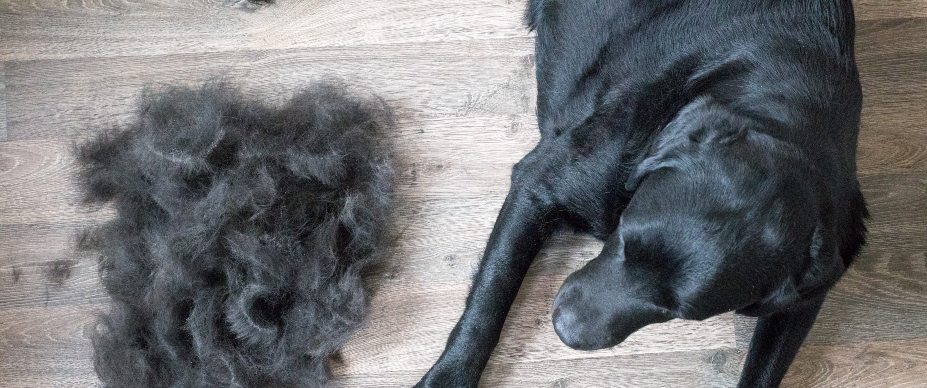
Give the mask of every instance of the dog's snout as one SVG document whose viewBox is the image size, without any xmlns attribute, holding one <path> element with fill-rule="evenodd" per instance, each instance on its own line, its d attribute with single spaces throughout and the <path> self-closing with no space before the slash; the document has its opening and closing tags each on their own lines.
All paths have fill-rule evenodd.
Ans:
<svg viewBox="0 0 927 388">
<path fill-rule="evenodd" d="M 615 290 L 623 290 L 623 287 L 601 287 L 604 282 L 588 277 L 588 273 L 578 272 L 567 279 L 556 298 L 553 307 L 553 327 L 561 341 L 569 347 L 580 350 L 594 350 L 612 347 L 623 341 L 634 332 L 651 323 L 663 322 L 672 318 L 666 311 L 638 298 Z"/>
<path fill-rule="evenodd" d="M 571 310 L 558 308 L 554 313 L 553 320 L 553 324 L 555 332 L 563 343 L 572 348 L 582 350 L 589 349 L 591 346 L 582 334 L 583 331 L 575 313 Z"/>
<path fill-rule="evenodd" d="M 570 286 L 564 286 L 555 301 L 552 320 L 555 332 L 564 344 L 574 349 L 583 350 L 593 350 L 608 347 L 610 340 L 606 331 L 596 323 L 602 320 L 601 315 L 594 306 L 587 306 L 583 302 L 584 298 L 581 292 Z"/>
</svg>

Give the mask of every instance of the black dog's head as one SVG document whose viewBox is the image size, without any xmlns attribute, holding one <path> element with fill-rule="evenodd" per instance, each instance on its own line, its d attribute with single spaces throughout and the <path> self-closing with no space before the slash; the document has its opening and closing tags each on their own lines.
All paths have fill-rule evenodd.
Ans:
<svg viewBox="0 0 927 388">
<path fill-rule="evenodd" d="M 705 98 L 688 104 L 661 132 L 626 184 L 635 193 L 601 254 L 566 280 L 554 303 L 554 328 L 565 344 L 578 349 L 599 349 L 616 345 L 633 332 L 649 324 L 679 318 L 699 320 L 733 310 L 749 313 L 770 312 L 820 295 L 836 281 L 845 269 L 835 249 L 834 229 L 827 224 L 830 202 L 821 188 L 822 183 L 803 153 L 771 134 L 769 126 L 737 114 Z"/>
</svg>

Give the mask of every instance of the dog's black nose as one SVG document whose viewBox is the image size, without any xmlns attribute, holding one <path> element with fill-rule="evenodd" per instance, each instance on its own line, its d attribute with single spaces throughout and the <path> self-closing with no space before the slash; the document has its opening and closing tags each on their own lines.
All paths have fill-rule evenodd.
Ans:
<svg viewBox="0 0 927 388">
<path fill-rule="evenodd" d="M 553 318 L 553 325 L 556 333 L 563 343 L 572 348 L 582 350 L 588 347 L 583 339 L 576 329 L 577 325 L 575 314 L 571 312 L 563 313 L 559 308 L 554 311 Z"/>
<path fill-rule="evenodd" d="M 603 317 L 599 310 L 592 306 L 586 306 L 581 293 L 571 287 L 567 287 L 560 292 L 554 303 L 553 322 L 554 330 L 564 344 L 574 349 L 581 350 L 593 350 L 600 349 L 610 346 L 611 337 L 607 328 L 600 324 Z"/>
<path fill-rule="evenodd" d="M 561 309 L 557 308 L 553 315 L 553 325 L 556 333 L 563 343 L 571 348 L 579 350 L 593 350 L 602 349 L 611 346 L 611 339 L 607 330 L 597 329 L 590 327 L 590 322 L 584 321 L 584 317 L 571 309 Z"/>
</svg>

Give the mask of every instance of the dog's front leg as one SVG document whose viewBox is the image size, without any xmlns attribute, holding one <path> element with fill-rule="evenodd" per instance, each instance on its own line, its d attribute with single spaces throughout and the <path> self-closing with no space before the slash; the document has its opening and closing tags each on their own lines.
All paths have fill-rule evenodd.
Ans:
<svg viewBox="0 0 927 388">
<path fill-rule="evenodd" d="M 743 388 L 755 388 L 778 387 L 797 353 L 807 334 L 815 321 L 824 299 L 823 297 L 818 300 L 805 305 L 759 318 L 757 323 L 738 387 Z"/>
<path fill-rule="evenodd" d="M 481 373 L 498 341 L 504 322 L 526 272 L 555 223 L 553 212 L 549 199 L 538 193 L 535 186 L 525 189 L 525 184 L 513 179 L 513 186 L 506 199 L 495 224 L 469 294 L 464 312 L 450 335 L 443 355 L 415 387 L 475 387 L 479 381 Z"/>
</svg>

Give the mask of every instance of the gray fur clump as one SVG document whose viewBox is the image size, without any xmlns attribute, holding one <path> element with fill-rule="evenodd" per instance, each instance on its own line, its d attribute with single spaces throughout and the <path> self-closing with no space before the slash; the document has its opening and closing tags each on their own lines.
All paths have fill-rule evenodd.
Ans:
<svg viewBox="0 0 927 388">
<path fill-rule="evenodd" d="M 393 127 L 389 109 L 379 99 L 355 97 L 334 84 L 316 85 L 278 108 L 245 99 L 236 88 L 214 82 L 198 89 L 176 88 L 143 94 L 138 120 L 125 128 L 112 129 L 78 147 L 79 180 L 86 204 L 112 206 L 117 216 L 87 233 L 83 247 L 98 251 L 102 283 L 112 299 L 111 310 L 100 318 L 93 338 L 95 369 L 106 387 L 256 387 L 321 386 L 329 380 L 325 363 L 361 324 L 367 309 L 367 296 L 361 272 L 383 255 L 394 179 L 385 135 Z"/>
</svg>

